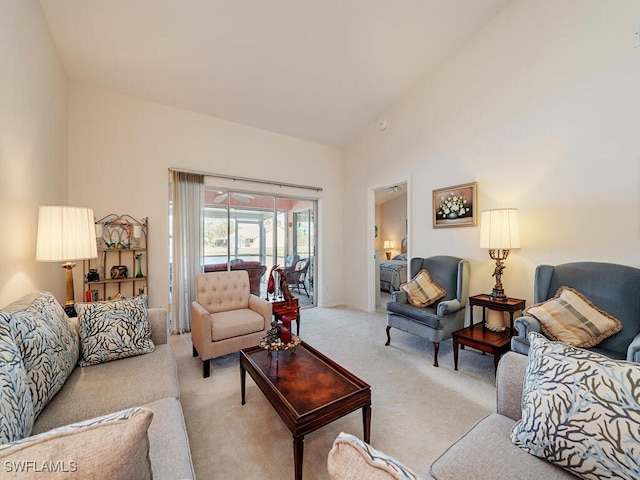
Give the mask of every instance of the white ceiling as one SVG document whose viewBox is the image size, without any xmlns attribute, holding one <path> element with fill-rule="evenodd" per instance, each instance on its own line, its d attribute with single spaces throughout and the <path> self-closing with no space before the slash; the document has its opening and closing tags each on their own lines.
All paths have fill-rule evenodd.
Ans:
<svg viewBox="0 0 640 480">
<path fill-rule="evenodd" d="M 122 93 L 287 135 L 339 147 L 347 144 L 362 130 L 410 90 L 440 62 L 458 48 L 513 0 L 40 0 L 69 79 L 114 90 Z"/>
</svg>

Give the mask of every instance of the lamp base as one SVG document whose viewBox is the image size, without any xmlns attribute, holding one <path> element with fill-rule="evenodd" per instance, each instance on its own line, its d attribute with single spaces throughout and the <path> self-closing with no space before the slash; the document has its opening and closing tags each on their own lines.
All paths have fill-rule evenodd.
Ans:
<svg viewBox="0 0 640 480">
<path fill-rule="evenodd" d="M 505 293 L 503 288 L 496 288 L 494 287 L 492 292 L 489 296 L 492 301 L 507 301 L 507 297 Z"/>
<path fill-rule="evenodd" d="M 65 270 L 66 297 L 66 300 L 64 306 L 66 307 L 75 305 L 74 292 L 73 272 L 72 270 L 76 263 L 69 262 L 65 262 L 62 266 Z"/>
<path fill-rule="evenodd" d="M 386 252 L 386 259 L 389 260 L 391 259 L 391 252 Z"/>
</svg>

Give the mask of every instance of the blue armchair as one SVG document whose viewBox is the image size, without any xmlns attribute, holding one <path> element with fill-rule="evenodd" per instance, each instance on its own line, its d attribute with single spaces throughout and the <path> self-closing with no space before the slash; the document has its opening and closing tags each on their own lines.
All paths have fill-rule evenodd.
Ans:
<svg viewBox="0 0 640 480">
<path fill-rule="evenodd" d="M 534 284 L 534 303 L 540 303 L 554 297 L 558 289 L 562 286 L 573 288 L 582 294 L 596 306 L 619 320 L 623 325 L 622 330 L 589 349 L 615 359 L 624 359 L 640 363 L 640 269 L 616 264 L 592 262 L 574 262 L 554 266 L 541 265 L 536 268 Z M 541 332 L 541 326 L 533 316 L 524 315 L 513 322 L 518 334 L 511 339 L 511 350 L 527 355 L 529 348 L 528 335 L 531 331 Z"/>
<path fill-rule="evenodd" d="M 390 345 L 390 328 L 394 328 L 426 338 L 432 341 L 434 345 L 434 366 L 438 367 L 438 351 L 440 342 L 452 337 L 452 332 L 464 327 L 465 311 L 466 302 L 468 297 L 469 273 L 469 262 L 452 256 L 435 256 L 427 258 L 412 258 L 409 265 L 409 273 L 412 278 L 422 269 L 427 269 L 433 281 L 443 288 L 447 292 L 444 298 L 427 307 L 418 307 L 411 305 L 408 301 L 406 292 L 400 290 L 392 294 L 392 301 L 387 303 L 387 324 L 386 328 L 387 340 L 386 345 Z"/>
</svg>

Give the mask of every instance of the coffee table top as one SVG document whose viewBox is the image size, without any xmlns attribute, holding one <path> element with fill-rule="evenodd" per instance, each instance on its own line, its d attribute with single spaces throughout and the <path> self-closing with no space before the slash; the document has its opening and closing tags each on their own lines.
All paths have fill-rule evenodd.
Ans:
<svg viewBox="0 0 640 480">
<path fill-rule="evenodd" d="M 366 405 L 370 405 L 370 386 L 356 376 L 303 341 L 296 347 L 294 355 L 287 351 L 273 352 L 270 357 L 266 351 L 258 346 L 240 350 L 240 365 L 248 372 L 287 425 L 294 434 L 304 434 L 316 429 L 342 416 Z"/>
</svg>

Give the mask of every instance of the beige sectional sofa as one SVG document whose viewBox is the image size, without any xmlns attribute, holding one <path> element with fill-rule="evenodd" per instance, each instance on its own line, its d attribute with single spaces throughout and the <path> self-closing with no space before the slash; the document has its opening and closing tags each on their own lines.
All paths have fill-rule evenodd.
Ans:
<svg viewBox="0 0 640 480">
<path fill-rule="evenodd" d="M 446 450 L 432 465 L 428 474 L 418 475 L 397 461 L 351 435 L 342 433 L 336 439 L 328 457 L 328 469 L 332 480 L 423 479 L 452 480 L 487 480 L 639 478 L 640 466 L 640 437 L 637 432 L 640 421 L 640 398 L 637 391 L 640 380 L 640 364 L 612 359 L 593 352 L 550 341 L 535 332 L 529 336 L 529 357 L 509 351 L 500 361 L 497 373 L 497 411 L 481 420 L 466 434 Z M 437 432 L 426 432 L 424 436 L 415 440 L 428 442 L 429 437 Z"/>
<path fill-rule="evenodd" d="M 71 362 L 67 361 L 68 367 L 52 366 L 54 356 L 39 357 L 35 363 L 24 359 L 14 362 L 17 367 L 25 366 L 35 409 L 37 404 L 44 405 L 31 424 L 25 422 L 21 427 L 28 436 L 19 441 L 20 433 L 10 432 L 7 443 L 7 419 L 3 418 L 4 445 L 0 445 L 1 477 L 5 474 L 23 478 L 37 477 L 43 468 L 79 474 L 76 478 L 104 478 L 110 467 L 121 478 L 138 478 L 152 473 L 154 479 L 195 479 L 181 403 L 175 358 L 171 347 L 167 342 L 167 309 L 153 308 L 148 310 L 151 343 L 147 342 L 150 352 L 113 360 L 104 360 L 94 365 L 80 367 L 74 358 L 82 360 L 84 346 L 79 336 L 77 351 L 73 351 L 73 341 L 69 346 Z M 53 328 L 45 322 L 46 331 L 42 338 L 51 354 L 56 356 L 65 344 L 55 337 L 66 337 L 65 321 L 71 326 L 71 336 L 78 335 L 77 319 L 68 319 L 60 306 L 42 291 L 25 297 L 0 311 L 0 352 L 6 365 L 10 364 L 12 342 L 19 344 L 19 335 L 6 326 L 19 317 L 38 316 L 42 298 L 49 300 L 44 317 L 55 317 L 62 326 Z M 94 438 L 78 436 L 76 423 L 89 421 L 89 430 L 98 428 L 91 419 L 124 411 L 124 415 L 100 429 Z M 4 399 L 12 398 L 11 388 L 19 388 L 24 377 L 21 371 L 0 372 Z M 51 377 L 53 383 L 63 383 L 51 396 L 33 386 L 28 368 L 38 372 L 37 377 Z M 139 439 L 128 444 L 123 424 L 144 415 Z M 142 468 L 146 462 L 152 471 L 140 474 L 139 465 L 126 465 L 129 456 L 142 458 Z M 20 422 L 30 410 L 28 404 L 14 407 L 20 409 L 14 417 Z M 43 456 L 42 449 L 48 447 L 52 452 L 50 457 Z M 11 402 L 5 402 L 0 408 L 6 411 Z M 60 320 L 58 307 L 65 317 Z M 16 349 L 22 356 L 29 353 Z M 120 453 L 114 446 L 123 446 Z M 10 421 L 11 411 L 6 416 Z"/>
</svg>

